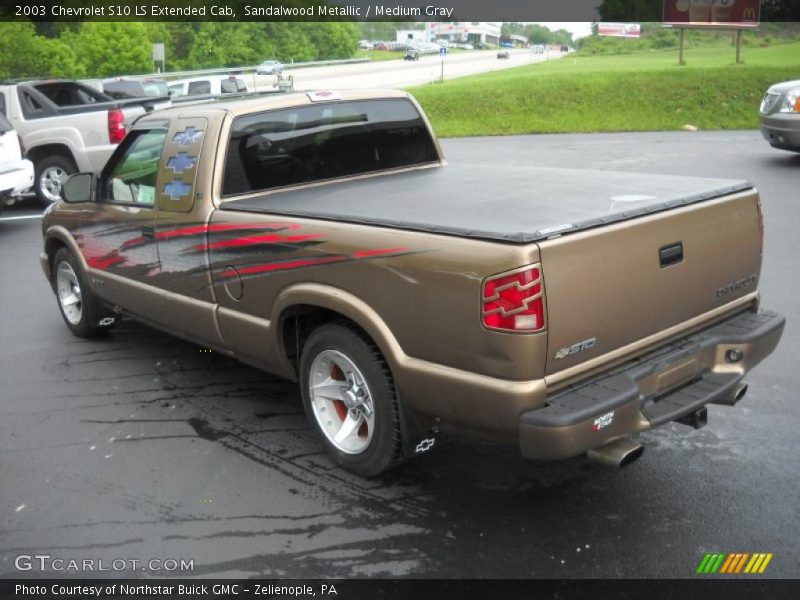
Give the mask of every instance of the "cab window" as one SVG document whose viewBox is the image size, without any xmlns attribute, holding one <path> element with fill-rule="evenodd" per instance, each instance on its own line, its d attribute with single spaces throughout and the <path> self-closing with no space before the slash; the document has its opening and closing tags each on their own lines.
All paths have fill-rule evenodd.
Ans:
<svg viewBox="0 0 800 600">
<path fill-rule="evenodd" d="M 223 196 L 229 196 L 312 182 L 341 178 L 369 172 L 394 169 L 439 161 L 438 153 L 423 118 L 410 101 L 402 99 L 378 100 L 326 103 L 290 109 L 277 110 L 235 118 L 230 135 L 223 177 Z"/>
<path fill-rule="evenodd" d="M 197 81 L 193 81 L 188 83 L 188 95 L 196 95 L 211 94 L 211 82 L 207 80 L 199 80 Z"/>
<path fill-rule="evenodd" d="M 105 171 L 102 184 L 104 200 L 109 202 L 128 203 L 150 206 L 154 204 L 158 173 L 162 152 L 167 136 L 167 129 L 155 129 L 153 130 L 135 130 L 128 134 L 120 147 L 120 153 L 116 155 L 116 160 L 112 160 Z"/>
</svg>

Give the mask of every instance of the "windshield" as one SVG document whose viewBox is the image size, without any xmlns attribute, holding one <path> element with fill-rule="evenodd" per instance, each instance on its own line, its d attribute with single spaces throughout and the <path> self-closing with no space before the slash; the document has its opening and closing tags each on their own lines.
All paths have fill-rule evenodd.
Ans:
<svg viewBox="0 0 800 600">
<path fill-rule="evenodd" d="M 11 124 L 0 111 L 0 134 L 2 134 L 14 130 Z"/>
<path fill-rule="evenodd" d="M 161 97 L 169 95 L 169 88 L 165 82 L 144 82 L 143 85 L 144 91 L 147 96 L 154 97 Z"/>
</svg>

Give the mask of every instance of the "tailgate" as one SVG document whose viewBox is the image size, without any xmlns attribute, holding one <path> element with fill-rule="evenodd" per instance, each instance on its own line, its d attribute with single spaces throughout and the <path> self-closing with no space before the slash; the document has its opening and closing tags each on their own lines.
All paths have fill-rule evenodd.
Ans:
<svg viewBox="0 0 800 600">
<path fill-rule="evenodd" d="M 742 192 L 542 242 L 540 247 L 547 307 L 548 347 L 547 376 L 614 351 L 680 324 L 755 291 L 761 262 L 761 220 L 757 194 L 753 189 Z"/>
</svg>

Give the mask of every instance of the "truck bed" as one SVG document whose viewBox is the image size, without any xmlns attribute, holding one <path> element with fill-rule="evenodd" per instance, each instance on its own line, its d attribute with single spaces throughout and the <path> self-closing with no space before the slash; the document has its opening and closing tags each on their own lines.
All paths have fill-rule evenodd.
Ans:
<svg viewBox="0 0 800 600">
<path fill-rule="evenodd" d="M 350 222 L 512 243 L 531 243 L 559 234 L 570 233 L 702 201 L 753 188 L 748 181 L 537 167 L 505 167 L 470 165 L 448 165 L 355 180 L 338 182 L 302 189 L 271 192 L 243 199 L 224 202 L 221 209 L 265 213 Z"/>
</svg>

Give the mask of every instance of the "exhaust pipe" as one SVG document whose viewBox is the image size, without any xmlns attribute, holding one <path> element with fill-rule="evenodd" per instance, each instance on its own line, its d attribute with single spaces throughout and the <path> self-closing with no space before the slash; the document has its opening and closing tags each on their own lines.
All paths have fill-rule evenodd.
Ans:
<svg viewBox="0 0 800 600">
<path fill-rule="evenodd" d="M 588 451 L 586 456 L 594 463 L 610 467 L 619 468 L 626 466 L 634 462 L 643 454 L 644 448 L 643 446 L 626 438 L 622 438 Z"/>
<path fill-rule="evenodd" d="M 739 383 L 734 388 L 727 396 L 715 400 L 714 403 L 723 405 L 732 406 L 736 405 L 746 394 L 748 390 L 748 384 L 744 383 Z"/>
</svg>

